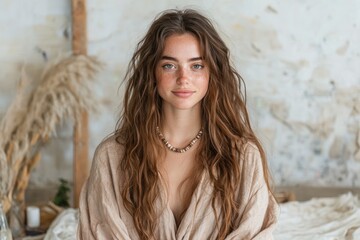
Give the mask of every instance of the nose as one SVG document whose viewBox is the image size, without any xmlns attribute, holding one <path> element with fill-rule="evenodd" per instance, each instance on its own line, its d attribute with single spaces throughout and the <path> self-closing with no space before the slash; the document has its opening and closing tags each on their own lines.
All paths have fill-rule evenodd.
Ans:
<svg viewBox="0 0 360 240">
<path fill-rule="evenodd" d="M 177 81 L 176 81 L 178 85 L 187 84 L 188 84 L 189 79 L 190 75 L 188 71 L 183 67 L 180 67 L 178 71 Z"/>
</svg>

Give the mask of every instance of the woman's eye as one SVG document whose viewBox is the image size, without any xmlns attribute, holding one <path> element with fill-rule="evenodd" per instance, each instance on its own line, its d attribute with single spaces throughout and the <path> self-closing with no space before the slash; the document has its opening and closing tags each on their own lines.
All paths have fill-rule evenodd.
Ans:
<svg viewBox="0 0 360 240">
<path fill-rule="evenodd" d="M 165 69 L 173 69 L 176 67 L 172 64 L 164 64 L 162 67 Z"/>
<path fill-rule="evenodd" d="M 194 67 L 193 68 L 198 70 L 203 68 L 204 66 L 200 64 L 196 64 L 192 66 Z"/>
</svg>

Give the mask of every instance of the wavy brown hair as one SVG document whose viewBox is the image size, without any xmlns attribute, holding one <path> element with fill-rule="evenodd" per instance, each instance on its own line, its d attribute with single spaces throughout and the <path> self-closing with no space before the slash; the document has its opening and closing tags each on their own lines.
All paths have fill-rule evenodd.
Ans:
<svg viewBox="0 0 360 240">
<path fill-rule="evenodd" d="M 243 147 L 246 142 L 251 142 L 257 146 L 261 155 L 265 179 L 270 191 L 268 169 L 264 152 L 251 127 L 245 101 L 245 86 L 241 77 L 231 64 L 229 50 L 216 31 L 210 20 L 196 11 L 188 10 L 168 10 L 160 14 L 153 22 L 144 38 L 140 41 L 129 64 L 127 73 L 124 80 L 127 84 L 124 97 L 122 115 L 118 122 L 116 130 L 117 141 L 124 146 L 124 154 L 121 163 L 122 170 L 125 174 L 125 179 L 121 191 L 125 207 L 132 214 L 135 225 L 141 239 L 154 239 L 158 214 L 154 207 L 159 191 L 159 175 L 157 167 L 157 160 L 163 156 L 165 150 L 156 133 L 156 127 L 160 125 L 162 101 L 156 89 L 155 68 L 162 55 L 165 39 L 174 34 L 190 33 L 199 40 L 203 57 L 209 67 L 210 75 L 208 90 L 202 102 L 202 121 L 204 129 L 204 133 L 196 154 L 196 158 L 199 162 L 199 171 L 207 171 L 214 186 L 212 205 L 217 217 L 217 222 L 222 221 L 221 226 L 217 225 L 219 232 L 217 239 L 223 239 L 233 230 L 238 204 L 234 194 L 241 178 L 241 171 L 239 161 L 243 153 Z M 215 203 L 219 203 L 220 211 L 216 213 Z"/>
</svg>

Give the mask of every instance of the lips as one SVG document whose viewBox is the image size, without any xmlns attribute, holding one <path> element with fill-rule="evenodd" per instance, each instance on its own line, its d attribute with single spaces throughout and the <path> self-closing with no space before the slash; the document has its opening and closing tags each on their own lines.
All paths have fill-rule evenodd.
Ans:
<svg viewBox="0 0 360 240">
<path fill-rule="evenodd" d="M 171 92 L 176 96 L 181 98 L 185 98 L 190 97 L 193 93 L 194 95 L 195 91 L 187 90 L 176 90 Z"/>
</svg>

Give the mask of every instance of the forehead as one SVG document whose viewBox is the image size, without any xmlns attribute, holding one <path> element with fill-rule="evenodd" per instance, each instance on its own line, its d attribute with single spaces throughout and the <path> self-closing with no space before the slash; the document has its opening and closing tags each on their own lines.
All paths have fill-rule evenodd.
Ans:
<svg viewBox="0 0 360 240">
<path fill-rule="evenodd" d="M 201 57 L 201 49 L 199 40 L 193 35 L 189 33 L 186 33 L 182 34 L 177 34 L 171 35 L 165 39 L 163 53 L 163 55 L 177 57 L 175 56 L 182 57 L 189 57 L 190 54 L 192 58 L 193 57 Z"/>
</svg>

